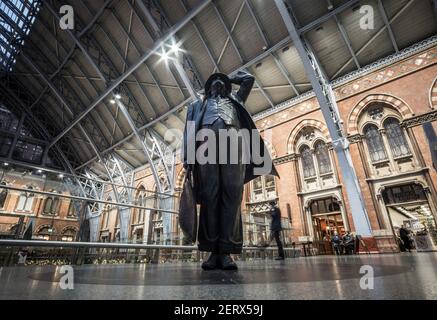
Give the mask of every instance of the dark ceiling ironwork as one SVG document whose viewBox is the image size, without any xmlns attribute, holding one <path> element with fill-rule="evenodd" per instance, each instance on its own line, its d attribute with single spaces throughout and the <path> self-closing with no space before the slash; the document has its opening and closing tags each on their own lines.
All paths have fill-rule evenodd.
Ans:
<svg viewBox="0 0 437 320">
<path fill-rule="evenodd" d="M 16 61 L 16 58 L 22 47 L 26 38 L 29 34 L 41 6 L 41 2 L 36 0 L 28 0 L 24 1 L 20 0 L 2 0 L 0 3 L 0 67 L 2 72 L 11 72 Z"/>
<path fill-rule="evenodd" d="M 112 153 L 133 167 L 140 167 L 149 161 L 147 137 L 152 135 L 163 142 L 168 129 L 184 130 L 185 107 L 192 99 L 190 89 L 198 90 L 201 84 L 213 71 L 231 74 L 244 68 L 256 76 L 256 86 L 247 103 L 250 113 L 255 115 L 308 92 L 312 89 L 302 64 L 273 1 L 239 0 L 121 0 L 71 1 L 44 0 L 31 32 L 27 32 L 34 17 L 30 15 L 25 28 L 18 28 L 16 20 L 13 26 L 13 38 L 4 17 L 12 18 L 2 10 L 0 29 L 2 40 L 9 49 L 24 35 L 30 33 L 19 55 L 20 48 L 14 47 L 7 64 L 2 50 L 2 64 L 10 69 L 11 61 L 17 60 L 15 67 L 8 75 L 15 84 L 27 89 L 27 110 L 41 123 L 50 124 L 49 146 L 64 149 L 67 154 L 74 156 L 74 168 L 93 167 L 97 170 L 99 160 Z M 300 29 L 330 81 L 334 80 L 437 34 L 437 19 L 432 0 L 289 0 L 288 4 Z M 161 48 L 171 40 L 181 42 L 183 51 L 183 74 L 174 65 L 164 63 L 159 53 Z M 69 4 L 74 8 L 76 28 L 67 32 L 59 28 L 59 6 Z M 359 23 L 361 16 L 360 9 L 364 4 L 374 7 L 375 30 L 361 30 Z M 11 7 L 22 1 L 2 0 L 1 7 Z M 26 1 L 28 7 L 30 3 L 39 8 L 36 1 Z M 120 94 L 120 104 L 114 99 L 115 94 Z"/>
</svg>

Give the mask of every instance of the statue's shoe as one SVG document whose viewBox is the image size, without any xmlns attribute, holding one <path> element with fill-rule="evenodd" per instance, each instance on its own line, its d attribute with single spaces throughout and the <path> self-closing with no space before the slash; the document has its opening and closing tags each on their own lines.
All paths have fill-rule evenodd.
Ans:
<svg viewBox="0 0 437 320">
<path fill-rule="evenodd" d="M 227 254 L 222 254 L 221 256 L 220 254 L 220 259 L 221 269 L 226 270 L 238 270 L 238 266 L 237 265 L 233 260 L 231 256 Z"/>
<path fill-rule="evenodd" d="M 203 262 L 201 267 L 202 267 L 203 270 L 213 270 L 218 268 L 219 266 L 220 261 L 219 257 L 220 258 L 219 254 L 213 253 L 211 253 L 211 254 L 207 261 Z"/>
</svg>

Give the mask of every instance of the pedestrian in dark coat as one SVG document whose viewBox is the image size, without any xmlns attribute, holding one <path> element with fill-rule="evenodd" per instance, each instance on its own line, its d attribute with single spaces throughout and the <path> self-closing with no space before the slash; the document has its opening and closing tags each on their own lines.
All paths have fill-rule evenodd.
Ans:
<svg viewBox="0 0 437 320">
<path fill-rule="evenodd" d="M 409 238 L 410 231 L 403 226 L 399 229 L 399 234 L 402 241 L 404 245 L 404 248 L 410 252 L 411 252 L 411 248 L 412 249 L 410 237 Z"/>
<path fill-rule="evenodd" d="M 271 228 L 272 238 L 274 237 L 276 241 L 278 248 L 278 256 L 275 260 L 284 260 L 285 258 L 282 241 L 281 240 L 281 233 L 282 229 L 281 220 L 281 214 L 280 210 L 276 204 L 276 202 L 272 201 L 271 203 L 270 201 L 271 210 L 270 208 L 271 218 L 272 216 Z"/>
</svg>

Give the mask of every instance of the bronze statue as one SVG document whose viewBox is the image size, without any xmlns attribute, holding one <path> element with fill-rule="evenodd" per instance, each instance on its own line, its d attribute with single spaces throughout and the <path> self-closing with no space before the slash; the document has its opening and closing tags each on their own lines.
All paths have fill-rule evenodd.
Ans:
<svg viewBox="0 0 437 320">
<path fill-rule="evenodd" d="M 198 238 L 198 246 L 200 251 L 211 252 L 210 258 L 201 265 L 204 270 L 212 270 L 218 268 L 225 270 L 236 270 L 237 266 L 229 254 L 240 254 L 243 246 L 243 234 L 241 214 L 241 205 L 244 184 L 263 174 L 278 175 L 270 157 L 250 115 L 244 105 L 252 89 L 255 80 L 253 76 L 245 72 L 240 71 L 232 78 L 220 73 L 213 74 L 205 84 L 205 97 L 196 101 L 190 105 L 187 111 L 187 121 L 184 134 L 184 149 L 183 156 L 185 169 L 193 175 L 196 200 L 200 207 Z M 232 92 L 232 84 L 238 85 L 240 89 L 236 92 Z M 221 138 L 224 134 L 229 134 L 225 142 Z M 247 133 L 245 139 L 240 134 L 243 130 Z M 199 151 L 202 157 L 208 161 L 200 161 Z M 190 150 L 189 143 L 194 145 Z M 253 156 L 256 151 L 259 157 Z M 197 139 L 200 133 L 202 139 Z"/>
</svg>

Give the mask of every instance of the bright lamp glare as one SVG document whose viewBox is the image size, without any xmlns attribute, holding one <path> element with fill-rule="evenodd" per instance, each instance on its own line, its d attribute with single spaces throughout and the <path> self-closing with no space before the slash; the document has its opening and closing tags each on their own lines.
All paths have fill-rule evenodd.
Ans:
<svg viewBox="0 0 437 320">
<path fill-rule="evenodd" d="M 166 62 L 168 61 L 170 57 L 169 56 L 168 52 L 165 52 L 164 49 L 161 55 L 161 58 Z"/>
<path fill-rule="evenodd" d="M 120 100 L 121 99 L 121 95 L 120 94 L 116 94 L 115 97 L 116 99 Z"/>
<path fill-rule="evenodd" d="M 111 104 L 115 104 L 117 102 L 113 99 L 111 99 L 110 102 Z"/>
<path fill-rule="evenodd" d="M 180 48 L 178 44 L 172 44 L 171 47 L 171 51 L 177 54 L 180 50 Z"/>
</svg>

